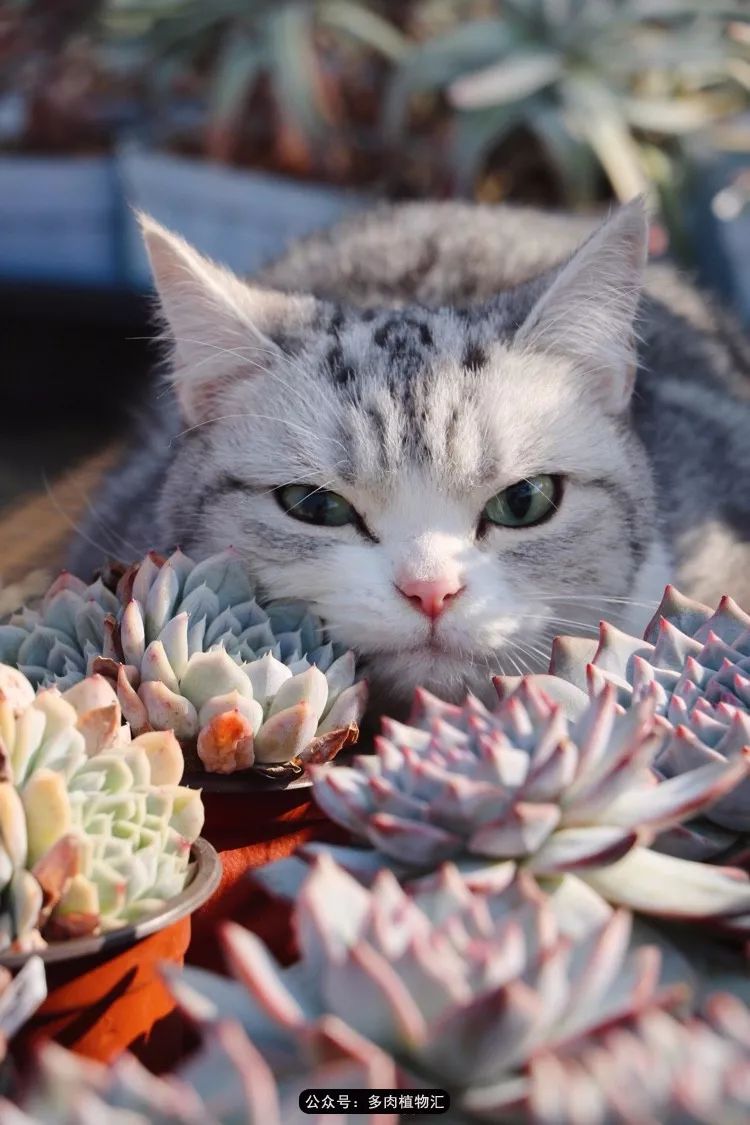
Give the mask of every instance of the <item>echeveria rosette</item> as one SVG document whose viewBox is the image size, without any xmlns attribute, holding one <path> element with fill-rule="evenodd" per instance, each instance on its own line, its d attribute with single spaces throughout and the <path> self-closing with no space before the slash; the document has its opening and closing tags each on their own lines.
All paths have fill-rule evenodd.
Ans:
<svg viewBox="0 0 750 1125">
<path fill-rule="evenodd" d="M 554 909 L 526 875 L 517 876 L 501 892 L 472 890 L 449 864 L 416 889 L 402 890 L 392 873 L 382 869 L 368 891 L 325 855 L 318 858 L 295 903 L 294 917 L 301 960 L 289 968 L 279 968 L 257 937 L 230 922 L 223 932 L 229 970 L 249 992 L 244 998 L 236 985 L 196 971 L 169 974 L 170 986 L 184 1011 L 200 1022 L 209 1041 L 215 1024 L 230 1016 L 241 1021 L 261 1052 L 281 1057 L 323 1017 L 335 1017 L 396 1059 L 402 1086 L 448 1088 L 455 1110 L 505 1121 L 523 1106 L 528 1090 L 528 1065 L 537 1054 L 562 1051 L 568 1044 L 594 1041 L 603 1029 L 615 1027 L 650 1009 L 674 1008 L 687 1000 L 687 987 L 662 984 L 660 953 L 652 946 L 630 950 L 630 914 L 619 910 L 574 942 L 560 932 Z"/>
<path fill-rule="evenodd" d="M 649 689 L 635 706 L 622 713 L 610 684 L 572 722 L 531 677 L 492 713 L 472 697 L 460 708 L 420 692 L 410 726 L 386 720 L 373 757 L 357 757 L 353 766 L 315 775 L 315 800 L 331 818 L 377 850 L 382 861 L 404 876 L 431 869 L 448 858 L 470 871 L 492 862 L 513 861 L 549 884 L 564 875 L 584 882 L 609 902 L 659 916 L 711 920 L 735 929 L 750 926 L 750 880 L 741 870 L 717 868 L 656 852 L 649 845 L 662 833 L 711 805 L 747 776 L 750 753 L 746 749 L 750 720 L 738 713 L 732 727 L 736 751 L 728 761 L 722 758 L 663 780 L 652 770 L 654 759 L 676 735 L 656 713 L 655 689 Z"/>
<path fill-rule="evenodd" d="M 568 1051 L 538 1056 L 529 1067 L 529 1104 L 535 1125 L 560 1125 L 564 1122 L 581 1122 L 580 1107 L 586 1105 L 585 1125 L 633 1125 L 644 1121 L 670 1125 L 745 1125 L 750 1119 L 750 1013 L 745 1005 L 730 994 L 716 993 L 708 1001 L 704 1015 L 681 1020 L 664 1011 L 652 1010 L 637 1016 L 631 1024 L 602 1033 L 595 1044 Z"/>
<path fill-rule="evenodd" d="M 122 725 L 119 702 L 110 684 L 100 676 L 88 677 L 63 693 L 53 687 L 37 692 L 18 670 L 0 664 L 0 950 L 23 952 L 44 946 L 46 938 L 59 939 L 117 928 L 156 912 L 184 889 L 190 873 L 190 850 L 204 823 L 200 792 L 180 786 L 184 766 L 181 748 L 172 732 L 149 732 L 131 740 L 129 727 Z"/>
<path fill-rule="evenodd" d="M 366 704 L 366 684 L 356 680 L 354 656 L 327 642 L 322 624 L 300 602 L 277 602 L 260 607 L 239 556 L 230 549 L 196 564 L 178 550 L 165 559 L 152 552 L 140 563 L 88 586 L 66 573 L 54 584 L 37 610 L 24 610 L 0 628 L 0 657 L 17 665 L 35 683 L 69 686 L 87 673 L 97 672 L 113 680 L 124 715 L 134 732 L 172 729 L 189 753 L 195 748 L 200 765 L 213 772 L 228 773 L 254 766 L 281 778 L 300 776 L 307 762 L 324 762 L 357 737 L 357 725 Z"/>
<path fill-rule="evenodd" d="M 733 997 L 716 994 L 707 1003 L 707 1018 L 697 1017 L 688 984 L 667 982 L 657 947 L 631 947 L 631 914 L 617 909 L 573 939 L 560 931 L 554 909 L 526 872 L 484 875 L 484 887 L 470 888 L 455 868 L 447 864 L 407 892 L 383 869 L 368 891 L 323 854 L 309 874 L 293 909 L 301 961 L 281 969 L 255 935 L 230 922 L 223 930 L 224 946 L 233 980 L 196 970 L 165 966 L 165 978 L 179 1006 L 201 1033 L 202 1044 L 176 1072 L 157 1079 L 127 1055 L 106 1068 L 49 1045 L 42 1051 L 40 1072 L 27 1084 L 21 1109 L 0 1101 L 0 1116 L 9 1125 L 82 1125 L 101 1120 L 117 1125 L 288 1124 L 299 1121 L 298 1098 L 303 1089 L 399 1089 L 415 1096 L 426 1087 L 447 1089 L 451 1097 L 450 1125 L 485 1122 L 548 1125 L 625 1125 L 655 1120 L 670 1125 L 736 1125 L 747 1120 L 733 1111 L 747 1109 L 750 1012 Z M 368 1120 L 395 1124 L 397 1116 L 379 1115 Z"/>
<path fill-rule="evenodd" d="M 107 1066 L 90 1062 L 51 1044 L 42 1048 L 35 1080 L 28 1084 L 22 1109 L 0 1100 L 0 1116 L 6 1125 L 85 1125 L 106 1121 L 110 1125 L 247 1125 L 296 1125 L 300 1122 L 299 1095 L 304 1089 L 342 1090 L 395 1089 L 397 1082 L 394 1060 L 335 1017 L 323 1017 L 299 1036 L 285 1066 L 277 1064 L 274 1071 L 237 1022 L 228 1019 L 215 1025 L 205 1045 L 184 1067 L 164 1078 L 154 1076 L 131 1056 L 124 1056 Z M 398 1114 L 352 1115 L 341 1109 L 335 1120 L 341 1125 L 398 1125 Z"/>
<path fill-rule="evenodd" d="M 676 735 L 655 759 L 655 769 L 670 778 L 698 766 L 724 760 L 737 750 L 737 715 L 750 712 L 750 617 L 729 597 L 723 598 L 715 610 L 681 595 L 674 587 L 667 587 L 662 602 L 641 639 L 628 635 L 606 622 L 601 623 L 598 642 L 576 637 L 558 637 L 554 642 L 549 673 L 538 681 L 562 700 L 569 714 L 577 713 L 608 684 L 615 688 L 619 705 L 630 708 L 648 691 L 655 698 L 658 712 L 675 728 Z M 670 834 L 660 845 L 677 853 L 706 858 L 743 845 L 736 839 L 750 832 L 750 780 L 743 781 L 705 811 L 705 820 Z M 520 681 L 500 676 L 496 682 L 501 697 L 509 694 Z"/>
</svg>

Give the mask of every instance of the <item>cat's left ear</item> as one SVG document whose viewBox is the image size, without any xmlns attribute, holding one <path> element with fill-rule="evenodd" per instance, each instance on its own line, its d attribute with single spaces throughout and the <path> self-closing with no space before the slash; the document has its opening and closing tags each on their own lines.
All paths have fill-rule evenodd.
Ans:
<svg viewBox="0 0 750 1125">
<path fill-rule="evenodd" d="M 526 348 L 568 358 L 590 383 L 592 390 L 610 413 L 620 413 L 628 405 L 634 385 L 637 362 L 634 323 L 643 282 L 648 246 L 648 222 L 643 199 L 639 198 L 620 209 L 594 232 L 557 274 L 551 284 L 534 306 L 516 336 L 516 343 Z"/>
<path fill-rule="evenodd" d="M 139 219 L 169 339 L 172 345 L 172 367 L 170 376 L 185 419 L 194 424 L 206 419 L 223 387 L 240 376 L 259 375 L 285 354 L 299 349 L 319 309 L 314 297 L 291 294 L 252 286 L 197 251 L 181 237 L 163 227 L 147 215 L 139 215 Z"/>
</svg>

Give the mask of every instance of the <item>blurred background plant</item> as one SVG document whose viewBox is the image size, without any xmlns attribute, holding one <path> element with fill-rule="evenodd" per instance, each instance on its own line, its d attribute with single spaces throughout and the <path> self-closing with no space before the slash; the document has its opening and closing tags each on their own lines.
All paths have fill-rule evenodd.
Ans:
<svg viewBox="0 0 750 1125">
<path fill-rule="evenodd" d="M 734 5 L 710 0 L 380 0 L 85 0 L 10 0 L 0 20 L 0 55 L 5 93 L 2 116 L 5 142 L 32 149 L 89 151 L 133 133 L 155 147 L 228 163 L 407 196 L 467 194 L 493 203 L 508 198 L 548 204 L 587 205 L 613 195 L 625 199 L 652 185 L 671 210 L 683 175 L 684 138 L 712 128 L 717 145 L 746 144 L 750 131 L 726 125 L 750 103 L 750 13 L 740 0 Z"/>
<path fill-rule="evenodd" d="M 279 253 L 294 238 L 376 198 L 462 197 L 596 211 L 645 189 L 656 209 L 651 251 L 670 250 L 750 320 L 750 3 L 746 0 L 110 0 L 5 0 L 0 7 L 0 325 L 7 355 L 0 418 L 47 416 L 43 435 L 33 442 L 10 421 L 0 431 L 0 504 L 39 480 L 41 466 L 55 475 L 75 457 L 108 439 L 151 368 L 146 344 L 148 271 L 130 208 L 144 209 L 232 268 L 248 273 Z M 94 426 L 101 369 L 110 370 L 115 403 Z M 58 377 L 61 356 L 68 378 Z M 0 551 L 0 570 L 11 576 Z"/>
<path fill-rule="evenodd" d="M 133 79 L 119 61 L 106 27 L 102 0 L 7 0 L 0 10 L 0 142 L 6 149 L 48 153 L 92 153 L 109 148 L 131 94 L 129 86 Z"/>
</svg>

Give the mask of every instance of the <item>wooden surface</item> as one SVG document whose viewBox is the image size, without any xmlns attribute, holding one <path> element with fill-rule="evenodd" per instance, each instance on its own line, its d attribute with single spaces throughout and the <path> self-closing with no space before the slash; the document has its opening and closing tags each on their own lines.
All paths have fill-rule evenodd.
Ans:
<svg viewBox="0 0 750 1125">
<path fill-rule="evenodd" d="M 75 526 L 81 522 L 87 511 L 87 501 L 95 490 L 103 474 L 116 461 L 118 446 L 112 445 L 101 452 L 85 460 L 73 469 L 52 482 L 49 489 L 8 508 L 0 514 L 0 574 L 4 584 L 14 583 L 31 572 L 42 568 L 50 571 L 54 575 L 63 566 L 68 542 Z"/>
</svg>

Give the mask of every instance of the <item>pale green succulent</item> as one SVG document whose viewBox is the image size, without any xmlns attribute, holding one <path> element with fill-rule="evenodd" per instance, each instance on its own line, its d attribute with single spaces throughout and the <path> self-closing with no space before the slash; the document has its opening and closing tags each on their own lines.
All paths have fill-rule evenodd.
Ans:
<svg viewBox="0 0 750 1125">
<path fill-rule="evenodd" d="M 299 602 L 276 602 L 261 608 L 237 553 L 228 550 L 196 564 L 178 550 L 166 559 L 152 553 L 120 575 L 114 591 L 100 579 L 88 586 L 66 573 L 51 587 L 38 609 L 24 609 L 0 627 L 0 659 L 17 665 L 34 683 L 67 687 L 95 671 L 113 682 L 125 718 L 135 734 L 150 730 L 173 730 L 184 745 L 195 748 L 207 770 L 225 773 L 255 765 L 282 766 L 295 759 L 300 773 L 306 760 L 325 761 L 355 737 L 366 702 L 366 685 L 355 679 L 355 657 L 328 642 L 322 624 Z"/>
<path fill-rule="evenodd" d="M 18 670 L 0 664 L 0 951 L 23 952 L 46 945 L 43 935 L 55 939 L 110 930 L 153 914 L 184 889 L 190 874 L 190 849 L 202 829 L 204 813 L 199 791 L 180 786 L 184 765 L 181 748 L 172 732 L 150 732 L 131 740 L 129 727 L 122 725 L 120 707 L 111 685 L 100 675 L 85 679 L 63 693 L 53 687 L 36 693 Z"/>
</svg>

